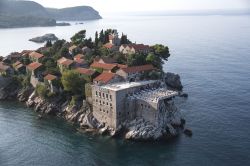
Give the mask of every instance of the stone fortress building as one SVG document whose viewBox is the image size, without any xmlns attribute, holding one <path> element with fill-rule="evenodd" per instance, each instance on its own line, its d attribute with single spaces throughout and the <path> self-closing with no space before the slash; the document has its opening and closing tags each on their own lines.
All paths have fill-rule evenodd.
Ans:
<svg viewBox="0 0 250 166">
<path fill-rule="evenodd" d="M 123 82 L 101 85 L 96 84 L 92 85 L 93 113 L 94 117 L 100 122 L 111 128 L 116 129 L 120 126 L 125 122 L 132 121 L 137 118 L 142 118 L 146 121 L 150 122 L 155 126 L 166 125 L 165 121 L 166 119 L 166 109 L 162 107 L 166 107 L 173 97 L 177 96 L 179 92 L 167 90 L 163 82 L 160 81 L 150 80 L 147 81 L 133 82 Z"/>
</svg>

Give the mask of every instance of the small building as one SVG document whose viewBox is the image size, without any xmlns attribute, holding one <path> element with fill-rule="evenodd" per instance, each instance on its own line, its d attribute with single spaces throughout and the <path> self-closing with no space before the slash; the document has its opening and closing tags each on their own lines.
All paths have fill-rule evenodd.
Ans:
<svg viewBox="0 0 250 166">
<path fill-rule="evenodd" d="M 74 52 L 78 47 L 75 45 L 71 46 L 69 48 L 69 52 L 72 56 L 74 53 Z"/>
<path fill-rule="evenodd" d="M 150 51 L 151 50 L 149 46 L 148 45 L 140 44 L 130 44 L 126 45 L 121 45 L 119 48 L 119 52 L 123 53 L 124 54 L 132 54 L 139 53 L 148 54 Z"/>
<path fill-rule="evenodd" d="M 26 74 L 26 66 L 24 65 L 19 61 L 16 62 L 12 65 L 15 70 L 18 74 Z"/>
<path fill-rule="evenodd" d="M 116 74 L 120 75 L 122 77 L 126 80 L 136 80 L 140 78 L 140 76 L 146 72 L 149 72 L 155 70 L 155 69 L 152 64 L 148 64 L 146 65 L 136 66 L 124 68 L 119 68 L 121 69 L 117 70 Z"/>
<path fill-rule="evenodd" d="M 110 51 L 118 51 L 119 49 L 119 47 L 114 45 L 115 44 L 107 43 L 103 45 L 103 47 Z"/>
<path fill-rule="evenodd" d="M 41 64 L 41 62 L 44 57 L 44 55 L 36 52 L 31 52 L 30 54 L 29 52 L 29 57 L 32 62 L 40 62 Z"/>
<path fill-rule="evenodd" d="M 104 72 L 102 71 L 111 72 L 115 72 L 118 68 L 116 64 L 108 64 L 102 63 L 94 62 L 89 66 L 93 69 L 94 69 L 100 73 Z"/>
<path fill-rule="evenodd" d="M 80 67 L 87 68 L 88 66 L 88 62 L 87 62 L 83 59 L 74 59 L 74 67 L 76 68 Z"/>
<path fill-rule="evenodd" d="M 129 122 L 134 120 L 137 118 L 142 118 L 146 121 L 156 126 L 160 126 L 167 123 L 167 117 L 169 113 L 166 110 L 168 103 L 173 97 L 178 95 L 178 92 L 167 90 L 166 88 L 162 87 L 162 83 L 159 81 L 155 81 L 149 80 L 151 81 L 129 82 L 122 82 L 110 84 L 103 85 L 101 86 L 96 84 L 92 85 L 92 93 L 93 113 L 94 117 L 100 122 L 111 128 L 116 129 L 120 126 L 125 122 Z"/>
<path fill-rule="evenodd" d="M 82 48 L 82 53 L 85 54 L 89 54 L 91 51 L 91 49 L 86 46 Z"/>
<path fill-rule="evenodd" d="M 113 30 L 113 32 L 109 34 L 109 43 L 115 46 L 119 46 L 121 42 L 121 38 L 120 40 L 119 35 L 117 31 L 118 30 Z"/>
<path fill-rule="evenodd" d="M 65 71 L 66 70 L 72 69 L 74 66 L 74 61 L 70 59 L 68 59 L 64 57 L 60 58 L 57 62 L 57 64 L 61 72 Z"/>
<path fill-rule="evenodd" d="M 86 56 L 82 54 L 78 54 L 74 56 L 74 60 L 77 59 L 84 59 L 85 57 Z"/>
<path fill-rule="evenodd" d="M 102 58 L 97 58 L 96 57 L 95 62 L 105 64 L 114 64 L 118 62 L 114 59 L 110 57 L 100 57 Z"/>
<path fill-rule="evenodd" d="M 8 76 L 13 74 L 14 73 L 13 69 L 9 66 L 5 64 L 2 62 L 0 62 L 0 75 L 3 76 Z"/>
<path fill-rule="evenodd" d="M 36 77 L 37 78 L 41 78 L 42 73 L 44 68 L 43 64 L 37 62 L 34 62 L 30 63 L 30 64 L 26 66 L 27 70 L 27 73 L 31 73 L 31 75 Z"/>
<path fill-rule="evenodd" d="M 113 83 L 121 81 L 123 81 L 123 79 L 118 75 L 114 73 L 106 72 L 104 72 L 98 76 L 93 80 L 94 84 L 96 84 L 100 85 Z"/>
<path fill-rule="evenodd" d="M 17 61 L 21 60 L 22 56 L 22 54 L 18 52 L 12 52 L 11 54 L 6 57 L 12 62 L 12 63 Z"/>
<path fill-rule="evenodd" d="M 38 84 L 43 84 L 43 75 L 44 67 L 41 63 L 35 62 L 34 62 L 30 63 L 30 64 L 26 66 L 27 72 L 28 73 L 32 74 L 31 75 L 30 80 L 31 85 L 35 88 Z"/>
<path fill-rule="evenodd" d="M 94 70 L 89 69 L 85 68 L 78 68 L 75 70 L 79 73 L 80 77 L 84 78 L 87 82 L 92 82 L 94 78 L 98 75 L 98 74 L 99 73 Z"/>
<path fill-rule="evenodd" d="M 57 76 L 51 74 L 47 74 L 44 78 L 44 82 L 46 86 L 47 86 L 51 93 L 55 93 L 58 92 L 58 88 L 56 86 Z"/>
</svg>

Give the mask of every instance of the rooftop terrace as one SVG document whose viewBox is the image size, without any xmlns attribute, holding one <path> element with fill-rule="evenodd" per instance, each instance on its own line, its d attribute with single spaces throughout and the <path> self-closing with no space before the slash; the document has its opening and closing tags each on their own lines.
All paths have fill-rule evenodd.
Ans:
<svg viewBox="0 0 250 166">
<path fill-rule="evenodd" d="M 151 84 L 156 82 L 158 82 L 154 80 L 150 80 L 148 81 L 132 82 L 122 82 L 110 84 L 102 86 L 102 88 L 109 89 L 107 90 L 117 91 L 126 89 L 140 86 Z"/>
<path fill-rule="evenodd" d="M 158 102 L 158 101 L 170 98 L 178 95 L 178 92 L 176 91 L 168 90 L 165 88 L 157 88 L 159 89 L 153 88 L 155 89 L 148 89 L 142 90 L 136 93 L 129 97 L 132 98 L 130 99 L 134 98 L 146 101 L 147 102 L 159 103 Z"/>
</svg>

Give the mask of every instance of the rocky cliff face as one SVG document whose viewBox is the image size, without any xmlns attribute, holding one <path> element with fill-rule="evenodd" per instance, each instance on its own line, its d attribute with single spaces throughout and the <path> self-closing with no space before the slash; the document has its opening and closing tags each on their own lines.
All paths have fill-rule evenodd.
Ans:
<svg viewBox="0 0 250 166">
<path fill-rule="evenodd" d="M 169 73 L 165 73 L 164 77 L 166 85 L 170 88 L 180 91 L 182 91 L 183 88 L 180 77 L 178 74 L 171 73 L 167 72 Z"/>
<path fill-rule="evenodd" d="M 60 96 L 56 96 L 55 98 L 49 100 L 45 100 L 37 96 L 33 88 L 29 87 L 24 89 L 20 89 L 14 82 L 12 79 L 0 77 L 0 100 L 11 99 L 17 99 L 22 102 L 25 102 L 28 107 L 34 108 L 35 111 L 44 114 L 59 116 L 69 121 L 78 125 L 82 130 L 87 131 L 96 132 L 100 134 L 108 134 L 112 136 L 121 136 L 129 140 L 143 141 L 150 140 L 157 140 L 169 138 L 177 136 L 183 127 L 185 121 L 182 119 L 180 111 L 176 106 L 173 101 L 162 101 L 160 104 L 159 109 L 160 115 L 156 118 L 158 118 L 158 124 L 153 124 L 141 118 L 138 118 L 134 120 L 129 122 L 125 122 L 115 130 L 97 121 L 93 115 L 91 110 L 91 106 L 84 100 L 82 103 L 78 103 L 74 106 L 70 106 L 70 99 L 66 99 Z"/>
</svg>

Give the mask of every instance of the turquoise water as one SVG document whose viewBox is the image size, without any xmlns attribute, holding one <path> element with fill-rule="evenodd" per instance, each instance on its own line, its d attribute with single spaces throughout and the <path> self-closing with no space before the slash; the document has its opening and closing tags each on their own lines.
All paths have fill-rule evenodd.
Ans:
<svg viewBox="0 0 250 166">
<path fill-rule="evenodd" d="M 250 16 L 177 16 L 141 17 L 106 18 L 102 20 L 87 22 L 83 25 L 76 25 L 69 27 L 45 28 L 25 28 L 6 30 L 0 30 L 0 36 L 10 37 L 6 43 L 11 42 L 16 48 L 23 49 L 27 46 L 31 48 L 37 46 L 29 43 L 24 36 L 34 35 L 52 32 L 58 36 L 67 39 L 73 34 L 82 28 L 86 28 L 89 34 L 97 29 L 111 27 L 127 33 L 133 41 L 142 42 L 150 44 L 161 43 L 169 45 L 172 54 L 164 68 L 167 71 L 175 72 L 180 74 L 184 85 L 184 89 L 189 95 L 188 101 L 180 98 L 177 102 L 187 122 L 187 126 L 193 130 L 194 134 L 192 138 L 181 135 L 174 140 L 168 142 L 152 143 L 136 143 L 88 134 L 79 133 L 74 126 L 58 118 L 48 117 L 42 120 L 37 120 L 37 114 L 20 104 L 7 102 L 0 102 L 0 166 L 10 166 L 14 165 L 25 166 L 33 165 L 37 166 L 72 165 L 150 165 L 226 165 L 250 165 L 249 157 L 250 151 L 250 122 L 250 62 Z M 5 41 L 1 37 L 0 42 L 2 54 L 8 53 L 9 47 L 5 46 Z M 8 41 L 16 36 L 16 40 Z"/>
</svg>

